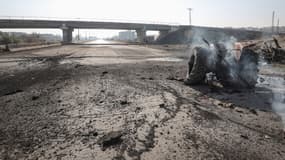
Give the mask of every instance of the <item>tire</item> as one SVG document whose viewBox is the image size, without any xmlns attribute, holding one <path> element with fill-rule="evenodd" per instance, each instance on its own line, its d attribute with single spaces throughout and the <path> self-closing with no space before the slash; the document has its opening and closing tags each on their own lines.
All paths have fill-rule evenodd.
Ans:
<svg viewBox="0 0 285 160">
<path fill-rule="evenodd" d="M 188 69 L 187 78 L 185 82 L 185 84 L 190 85 L 192 85 L 204 83 L 205 78 L 206 74 L 208 71 L 208 69 L 206 65 L 208 55 L 211 53 L 210 51 L 204 48 L 200 47 L 196 47 L 192 49 L 190 57 L 188 64 Z"/>
</svg>

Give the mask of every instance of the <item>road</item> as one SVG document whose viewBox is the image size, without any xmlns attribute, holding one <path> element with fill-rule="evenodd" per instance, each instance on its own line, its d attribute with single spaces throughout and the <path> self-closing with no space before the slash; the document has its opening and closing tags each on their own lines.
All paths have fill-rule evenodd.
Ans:
<svg viewBox="0 0 285 160">
<path fill-rule="evenodd" d="M 204 85 L 198 86 L 185 86 L 183 82 L 187 71 L 187 62 L 188 52 L 185 47 L 177 46 L 80 45 L 63 46 L 0 55 L 0 159 L 86 159 L 111 160 L 132 159 L 136 160 L 171 159 L 187 160 L 192 159 L 269 159 L 285 159 L 285 146 L 283 126 L 281 118 L 275 113 L 271 106 L 271 92 L 262 86 L 250 91 L 238 90 L 214 89 Z"/>
<path fill-rule="evenodd" d="M 84 44 L 125 44 L 123 42 L 115 41 L 110 41 L 102 39 L 96 39 L 98 40 L 89 41 Z"/>
</svg>

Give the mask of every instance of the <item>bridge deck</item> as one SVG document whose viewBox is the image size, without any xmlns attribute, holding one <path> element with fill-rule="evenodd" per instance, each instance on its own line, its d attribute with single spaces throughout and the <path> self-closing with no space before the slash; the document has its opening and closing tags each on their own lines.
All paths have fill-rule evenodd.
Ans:
<svg viewBox="0 0 285 160">
<path fill-rule="evenodd" d="M 153 24 L 135 23 L 115 22 L 109 22 L 89 21 L 77 21 L 51 20 L 29 20 L 23 19 L 25 20 L 17 19 L 0 19 L 0 28 L 52 28 L 62 28 L 63 26 L 67 26 L 71 28 L 95 29 L 116 29 L 135 30 L 139 29 L 150 30 L 170 30 L 174 27 L 178 27 L 173 25 L 157 24 Z"/>
</svg>

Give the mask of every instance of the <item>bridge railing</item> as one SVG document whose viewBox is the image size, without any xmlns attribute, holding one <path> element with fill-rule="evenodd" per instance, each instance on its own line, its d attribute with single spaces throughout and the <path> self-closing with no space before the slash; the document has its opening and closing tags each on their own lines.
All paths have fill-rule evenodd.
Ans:
<svg viewBox="0 0 285 160">
<path fill-rule="evenodd" d="M 59 21 L 80 21 L 97 22 L 110 22 L 127 23 L 133 23 L 150 24 L 167 25 L 172 25 L 176 26 L 177 25 L 181 25 L 178 23 L 167 22 L 153 21 L 135 20 L 114 19 L 107 19 L 89 18 L 77 18 L 59 17 L 49 17 L 25 16 L 1 16 L 0 14 L 0 19 L 13 20 L 42 20 Z"/>
</svg>

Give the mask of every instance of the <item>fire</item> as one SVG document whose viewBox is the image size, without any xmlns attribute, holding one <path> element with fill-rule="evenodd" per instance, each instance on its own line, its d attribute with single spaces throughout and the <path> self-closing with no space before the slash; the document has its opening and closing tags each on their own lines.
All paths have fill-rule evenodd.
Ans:
<svg viewBox="0 0 285 160">
<path fill-rule="evenodd" d="M 235 57 L 238 61 L 240 59 L 242 48 L 243 50 L 243 46 L 242 43 L 238 42 L 234 43 L 234 49 L 235 53 L 234 51 L 235 55 Z"/>
</svg>

